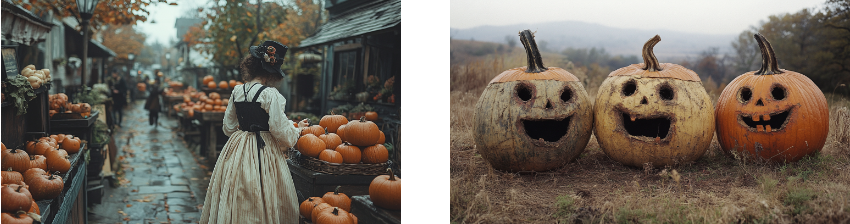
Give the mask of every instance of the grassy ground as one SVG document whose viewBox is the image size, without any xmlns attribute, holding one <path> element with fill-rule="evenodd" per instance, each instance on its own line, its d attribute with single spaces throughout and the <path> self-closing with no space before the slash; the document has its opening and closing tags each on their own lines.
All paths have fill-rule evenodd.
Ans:
<svg viewBox="0 0 850 224">
<path fill-rule="evenodd" d="M 763 164 L 724 154 L 715 140 L 706 154 L 696 162 L 660 169 L 626 167 L 606 157 L 593 136 L 584 153 L 575 161 L 553 171 L 534 173 L 506 173 L 492 169 L 477 152 L 472 136 L 472 118 L 475 103 L 489 80 L 507 68 L 521 66 L 522 61 L 515 62 L 514 56 L 475 58 L 461 63 L 453 63 L 451 71 L 451 169 L 451 223 L 724 223 L 850 223 L 850 140 L 850 117 L 846 108 L 850 106 L 850 101 L 839 96 L 826 95 L 830 106 L 830 131 L 826 145 L 820 153 L 791 164 Z M 586 86 L 592 98 L 598 86 Z"/>
</svg>

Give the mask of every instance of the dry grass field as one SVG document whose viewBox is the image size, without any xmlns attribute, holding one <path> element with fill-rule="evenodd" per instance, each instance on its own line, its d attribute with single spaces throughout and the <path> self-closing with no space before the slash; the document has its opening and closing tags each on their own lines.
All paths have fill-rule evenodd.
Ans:
<svg viewBox="0 0 850 224">
<path fill-rule="evenodd" d="M 472 136 L 472 121 L 474 106 L 487 83 L 503 70 L 524 65 L 524 58 L 521 47 L 500 56 L 467 57 L 463 60 L 452 59 L 451 76 L 451 141 L 450 145 L 451 223 L 850 223 L 850 129 L 850 100 L 826 93 L 830 108 L 830 131 L 826 145 L 818 154 L 790 164 L 764 164 L 724 154 L 715 140 L 706 154 L 695 162 L 659 169 L 626 167 L 606 157 L 593 136 L 584 153 L 576 160 L 559 169 L 535 173 L 507 173 L 492 169 L 477 152 Z M 558 55 L 543 54 L 547 66 L 563 67 L 583 80 L 589 79 L 583 70 L 561 64 Z M 585 83 L 591 98 L 595 97 L 599 84 L 594 81 Z"/>
</svg>

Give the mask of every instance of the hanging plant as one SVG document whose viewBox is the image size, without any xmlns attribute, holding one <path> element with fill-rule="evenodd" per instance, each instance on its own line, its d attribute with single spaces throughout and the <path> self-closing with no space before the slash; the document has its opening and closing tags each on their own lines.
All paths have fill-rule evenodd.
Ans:
<svg viewBox="0 0 850 224">
<path fill-rule="evenodd" d="M 21 75 L 18 75 L 8 79 L 4 84 L 4 88 L 2 89 L 5 95 L 9 96 L 11 98 L 16 109 L 16 115 L 22 115 L 27 113 L 28 106 L 28 102 L 35 98 L 36 95 L 31 85 L 27 80 L 27 78 Z"/>
</svg>

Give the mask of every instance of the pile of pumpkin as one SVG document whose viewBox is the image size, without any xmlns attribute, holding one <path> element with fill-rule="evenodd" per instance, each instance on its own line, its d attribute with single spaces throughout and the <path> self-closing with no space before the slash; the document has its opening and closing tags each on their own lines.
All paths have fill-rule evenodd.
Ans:
<svg viewBox="0 0 850 224">
<path fill-rule="evenodd" d="M 50 74 L 50 70 L 45 68 L 37 71 L 34 65 L 29 65 L 22 69 L 20 73 L 24 78 L 25 76 L 33 89 L 37 89 L 41 87 L 44 83 L 53 80 Z"/>
<path fill-rule="evenodd" d="M 146 84 L 143 82 L 138 82 L 136 86 L 139 91 L 144 92 L 146 91 Z"/>
<path fill-rule="evenodd" d="M 80 116 L 86 117 L 90 116 L 91 112 L 91 106 L 87 103 L 69 103 L 67 94 L 62 93 L 54 94 L 48 96 L 49 102 L 49 116 L 52 117 L 56 113 L 62 112 L 63 113 L 78 113 L 82 115 Z"/>
<path fill-rule="evenodd" d="M 324 115 L 318 125 L 312 125 L 302 130 L 301 135 L 295 147 L 301 154 L 319 159 L 330 163 L 367 164 L 378 164 L 387 162 L 388 158 L 388 149 L 383 145 L 385 142 L 385 137 L 383 132 L 379 130 L 378 126 L 371 121 L 367 121 L 365 116 L 358 120 L 348 121 L 343 115 Z"/>
<path fill-rule="evenodd" d="M 181 110 L 185 111 L 187 117 L 189 118 L 193 117 L 196 110 L 200 112 L 217 112 L 222 113 L 226 111 L 227 106 L 229 102 L 229 99 L 222 99 L 220 94 L 215 92 L 210 93 L 208 97 L 205 93 L 201 92 L 199 96 L 199 100 L 195 102 L 191 102 L 191 97 L 187 95 L 184 95 L 184 103 L 174 105 L 174 110 Z"/>
<path fill-rule="evenodd" d="M 225 81 L 220 81 L 217 85 L 212 75 L 208 75 L 204 77 L 203 76 L 202 83 L 206 84 L 207 88 L 211 89 L 215 89 L 217 88 L 222 89 L 226 89 L 230 88 L 231 89 L 238 85 L 242 85 L 244 83 L 235 80 Z"/>
<path fill-rule="evenodd" d="M 351 213 L 351 199 L 344 193 L 339 193 L 340 185 L 332 192 L 328 192 L 321 197 L 311 197 L 301 203 L 299 209 L 299 213 L 305 218 L 316 224 L 333 223 L 350 223 L 354 224 L 358 223 L 357 217 Z M 387 209 L 394 210 L 401 210 L 401 179 L 393 174 L 392 169 L 387 169 L 389 175 L 381 175 L 376 177 L 369 185 L 369 194 L 372 201 L 376 206 Z"/>
<path fill-rule="evenodd" d="M 30 213 L 36 220 L 40 211 L 35 201 L 57 198 L 61 193 L 64 186 L 64 181 L 59 175 L 67 173 L 71 167 L 69 159 L 69 153 L 79 153 L 81 140 L 71 135 L 58 134 L 40 138 L 35 141 L 28 141 L 25 146 L 25 150 L 11 148 L 7 149 L 1 142 L 2 148 L 2 223 L 13 222 L 20 219 L 27 220 L 31 223 L 33 218 L 22 214 Z"/>
</svg>

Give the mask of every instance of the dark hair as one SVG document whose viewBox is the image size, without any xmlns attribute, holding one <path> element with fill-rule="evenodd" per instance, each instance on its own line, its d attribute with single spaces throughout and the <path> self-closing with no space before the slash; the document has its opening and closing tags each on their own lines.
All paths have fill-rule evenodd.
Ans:
<svg viewBox="0 0 850 224">
<path fill-rule="evenodd" d="M 269 84 L 270 83 L 274 83 L 280 81 L 283 77 L 279 74 L 270 72 L 266 70 L 262 67 L 262 63 L 261 59 L 250 56 L 252 55 L 247 55 L 241 62 L 239 66 L 242 73 L 242 78 L 244 82 L 248 82 L 256 78 L 261 79 L 263 83 Z"/>
</svg>

